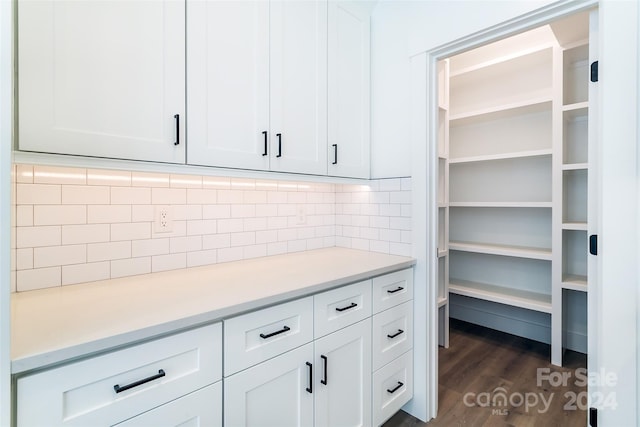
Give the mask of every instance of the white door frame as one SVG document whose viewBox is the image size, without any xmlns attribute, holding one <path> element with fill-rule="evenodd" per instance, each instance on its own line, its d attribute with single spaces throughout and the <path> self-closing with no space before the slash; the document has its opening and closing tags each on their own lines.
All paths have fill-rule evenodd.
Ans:
<svg viewBox="0 0 640 427">
<path fill-rule="evenodd" d="M 12 74 L 13 70 L 12 52 L 13 40 L 13 1 L 0 1 L 0 426 L 10 426 L 11 414 L 10 344 L 10 308 L 11 274 L 11 171 L 12 166 L 13 82 Z"/>
<path fill-rule="evenodd" d="M 597 284 L 588 292 L 603 299 L 597 305 L 592 297 L 589 301 L 589 316 L 599 320 L 599 327 L 589 331 L 589 370 L 595 373 L 603 368 L 618 375 L 617 385 L 607 391 L 618 391 L 618 410 L 599 407 L 600 425 L 634 425 L 640 417 L 635 408 L 637 401 L 636 381 L 640 382 L 640 364 L 637 335 L 640 318 L 636 305 L 640 303 L 637 287 L 639 271 L 635 264 L 638 259 L 638 203 L 636 198 L 638 173 L 636 161 L 640 165 L 640 155 L 637 148 L 637 126 L 638 98 L 628 94 L 637 94 L 637 60 L 638 46 L 637 27 L 640 23 L 636 1 L 561 0 L 532 12 L 411 57 L 412 97 L 412 146 L 414 242 L 414 255 L 418 260 L 415 271 L 416 284 L 426 283 L 425 295 L 419 295 L 422 286 L 416 286 L 416 300 L 425 302 L 428 308 L 424 316 L 416 315 L 416 323 L 427 337 L 417 338 L 416 343 L 426 342 L 426 367 L 416 366 L 416 395 L 413 402 L 404 409 L 425 421 L 436 416 L 438 399 L 437 362 L 437 239 L 437 176 L 429 172 L 437 170 L 437 61 L 469 49 L 543 25 L 562 17 L 598 6 L 600 10 L 600 35 L 598 49 L 601 54 L 601 75 L 598 118 L 600 125 L 598 140 L 608 142 L 600 154 L 605 161 L 601 163 L 598 197 L 602 201 L 599 212 L 601 228 Z M 605 84 L 607 66 L 616 71 L 616 75 Z M 617 77 L 617 66 L 626 66 L 621 80 Z M 621 318 L 624 312 L 624 329 L 614 323 Z M 606 247 L 607 238 L 622 245 Z M 625 209 L 623 217 L 613 214 L 618 209 Z M 615 186 L 624 181 L 626 193 Z M 590 391 L 603 391 L 601 386 L 591 386 Z M 620 114 L 620 105 L 624 105 L 627 115 Z M 625 283 L 615 289 L 611 283 Z M 416 352 L 423 350 L 416 344 Z M 623 52 L 618 46 L 626 46 Z"/>
</svg>

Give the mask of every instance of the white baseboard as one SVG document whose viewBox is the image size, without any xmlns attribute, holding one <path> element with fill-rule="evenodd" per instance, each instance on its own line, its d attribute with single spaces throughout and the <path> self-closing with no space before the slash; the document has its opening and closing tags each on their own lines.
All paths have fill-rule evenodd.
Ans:
<svg viewBox="0 0 640 427">
<path fill-rule="evenodd" d="M 457 295 L 450 294 L 449 298 L 450 310 L 450 318 L 461 320 L 525 338 L 549 344 L 551 335 L 550 318 L 549 314 L 538 312 Z M 570 328 L 564 331 L 564 348 L 587 354 L 587 335 Z"/>
</svg>

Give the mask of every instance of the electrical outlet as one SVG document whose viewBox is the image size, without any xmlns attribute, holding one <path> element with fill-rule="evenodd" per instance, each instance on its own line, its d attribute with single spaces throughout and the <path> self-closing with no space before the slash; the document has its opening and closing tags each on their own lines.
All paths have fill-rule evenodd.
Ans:
<svg viewBox="0 0 640 427">
<path fill-rule="evenodd" d="M 304 205 L 299 205 L 297 206 L 296 217 L 296 224 L 299 225 L 305 225 L 307 221 L 306 216 L 307 215 L 306 210 L 306 206 Z"/>
<path fill-rule="evenodd" d="M 171 208 L 170 206 L 157 206 L 155 209 L 155 217 L 154 232 L 158 233 L 172 232 L 172 220 L 173 220 Z"/>
</svg>

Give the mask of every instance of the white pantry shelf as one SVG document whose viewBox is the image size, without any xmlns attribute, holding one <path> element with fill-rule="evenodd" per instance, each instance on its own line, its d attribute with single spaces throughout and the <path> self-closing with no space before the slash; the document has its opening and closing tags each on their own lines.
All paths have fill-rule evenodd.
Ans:
<svg viewBox="0 0 640 427">
<path fill-rule="evenodd" d="M 566 274 L 568 275 L 563 275 L 562 282 L 562 287 L 565 289 L 569 289 L 583 292 L 587 292 L 587 277 L 580 275 L 570 275 Z"/>
<path fill-rule="evenodd" d="M 446 249 L 444 250 L 438 250 L 438 258 L 441 258 L 447 256 L 448 252 L 448 250 Z"/>
<path fill-rule="evenodd" d="M 463 242 L 458 242 L 450 241 L 449 245 L 449 249 L 459 251 L 476 253 L 503 256 L 552 261 L 552 253 L 550 249 L 535 248 L 529 247 L 502 245 L 486 244 Z"/>
<path fill-rule="evenodd" d="M 438 300 L 438 308 L 440 308 L 446 305 L 448 301 L 448 298 L 446 297 L 439 297 Z"/>
<path fill-rule="evenodd" d="M 588 168 L 588 163 L 570 163 L 568 164 L 563 164 L 562 166 L 562 170 L 587 170 Z"/>
<path fill-rule="evenodd" d="M 585 222 L 565 222 L 561 225 L 563 230 L 567 230 L 586 231 L 587 229 L 587 223 Z"/>
<path fill-rule="evenodd" d="M 589 105 L 588 101 L 582 101 L 584 102 L 579 102 L 563 105 L 562 110 L 565 112 L 571 111 L 584 110 L 584 115 L 588 109 L 588 105 Z"/>
<path fill-rule="evenodd" d="M 513 152 L 496 154 L 475 156 L 466 157 L 452 158 L 449 161 L 450 164 L 461 163 L 480 162 L 485 161 L 501 160 L 521 158 L 543 156 L 548 156 L 552 155 L 552 149 L 551 148 L 547 149 Z"/>
<path fill-rule="evenodd" d="M 463 125 L 504 118 L 539 112 L 547 110 L 551 110 L 552 95 L 503 104 L 485 108 L 453 114 L 449 116 L 450 126 Z"/>
<path fill-rule="evenodd" d="M 450 202 L 449 205 L 451 207 L 477 207 L 500 208 L 552 208 L 552 202 Z"/>
<path fill-rule="evenodd" d="M 531 310 L 547 313 L 551 313 L 551 296 L 547 294 L 542 294 L 503 286 L 499 286 L 482 283 L 451 279 L 449 286 L 449 292 L 455 294 L 518 307 Z"/>
<path fill-rule="evenodd" d="M 552 47 L 551 43 L 545 43 L 505 55 L 494 57 L 490 59 L 451 71 L 450 76 L 451 79 L 486 68 L 491 67 L 499 66 L 502 64 L 508 65 L 509 62 L 521 58 L 543 51 Z"/>
</svg>

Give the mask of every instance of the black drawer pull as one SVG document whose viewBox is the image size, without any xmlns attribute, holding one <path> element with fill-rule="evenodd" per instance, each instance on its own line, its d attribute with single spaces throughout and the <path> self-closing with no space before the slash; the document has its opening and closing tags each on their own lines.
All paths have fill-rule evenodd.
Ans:
<svg viewBox="0 0 640 427">
<path fill-rule="evenodd" d="M 338 151 L 337 144 L 332 144 L 332 145 L 334 149 L 334 161 L 331 163 L 334 165 L 338 163 Z"/>
<path fill-rule="evenodd" d="M 387 337 L 392 339 L 404 333 L 404 331 L 400 329 L 398 329 L 398 331 L 394 334 L 388 334 Z"/>
<path fill-rule="evenodd" d="M 313 391 L 312 386 L 313 388 L 313 367 L 311 363 L 310 362 L 306 362 L 306 364 L 309 368 L 309 387 L 305 388 L 308 393 L 312 393 Z"/>
<path fill-rule="evenodd" d="M 174 143 L 176 146 L 180 144 L 180 135 L 179 126 L 180 128 L 179 114 L 175 114 L 174 117 L 176 125 L 176 139 Z"/>
<path fill-rule="evenodd" d="M 398 381 L 398 384 L 392 389 L 387 389 L 387 392 L 391 394 L 393 394 L 394 393 L 404 385 L 402 382 Z"/>
<path fill-rule="evenodd" d="M 279 133 L 275 135 L 278 139 L 278 154 L 275 156 L 278 157 L 282 157 L 282 135 L 283 134 Z"/>
<path fill-rule="evenodd" d="M 268 149 L 267 151 L 268 145 L 268 140 L 267 131 L 262 131 L 262 133 L 264 137 L 264 150 L 262 156 L 267 156 L 268 154 Z"/>
<path fill-rule="evenodd" d="M 357 307 L 357 303 L 351 303 L 349 306 L 343 307 L 342 308 L 336 307 L 336 311 L 341 312 Z"/>
<path fill-rule="evenodd" d="M 267 334 L 265 334 L 261 333 L 260 336 L 261 338 L 266 339 L 280 334 L 286 332 L 290 330 L 291 329 L 287 326 L 284 326 L 283 329 Z"/>
<path fill-rule="evenodd" d="M 160 369 L 157 374 L 141 380 L 122 386 L 117 384 L 113 386 L 116 393 L 119 393 L 144 384 L 155 380 L 164 377 L 166 374 L 164 370 Z"/>
<path fill-rule="evenodd" d="M 396 293 L 403 290 L 404 288 L 399 286 L 397 289 L 391 290 L 387 290 L 387 293 L 392 294 Z"/>
<path fill-rule="evenodd" d="M 328 367 L 328 358 L 324 355 L 322 355 L 320 356 L 323 361 L 324 367 L 324 376 L 322 380 L 320 381 L 323 385 L 327 385 Z"/>
</svg>

